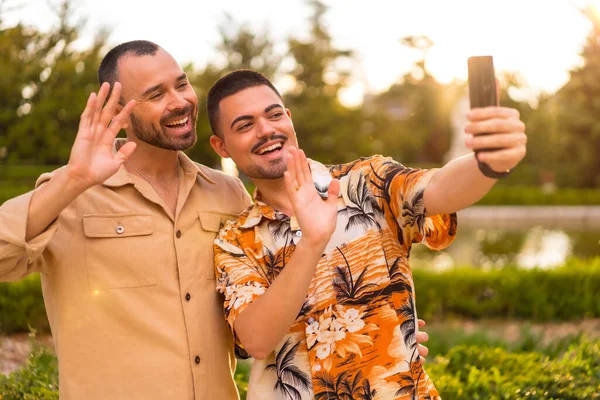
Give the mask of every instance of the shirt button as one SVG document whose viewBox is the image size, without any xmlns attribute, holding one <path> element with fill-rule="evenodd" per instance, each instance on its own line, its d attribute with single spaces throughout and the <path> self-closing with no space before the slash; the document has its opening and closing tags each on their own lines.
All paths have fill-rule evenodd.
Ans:
<svg viewBox="0 0 600 400">
<path fill-rule="evenodd" d="M 115 230 L 117 234 L 121 234 L 124 233 L 125 230 L 124 226 L 120 225 L 118 225 Z"/>
<path fill-rule="evenodd" d="M 177 238 L 181 238 L 182 234 L 181 230 L 177 230 L 176 232 L 176 236 Z"/>
<path fill-rule="evenodd" d="M 302 237 L 302 232 L 299 230 L 295 232 L 295 235 L 298 237 Z"/>
<path fill-rule="evenodd" d="M 199 356 L 196 356 L 194 360 L 196 364 L 199 364 L 201 360 Z"/>
<path fill-rule="evenodd" d="M 190 301 L 191 297 L 190 293 L 187 293 L 185 297 L 186 301 Z"/>
</svg>

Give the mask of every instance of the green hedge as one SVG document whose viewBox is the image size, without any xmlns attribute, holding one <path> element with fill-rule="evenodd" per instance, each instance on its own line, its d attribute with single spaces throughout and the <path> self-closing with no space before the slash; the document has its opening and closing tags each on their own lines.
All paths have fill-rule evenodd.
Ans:
<svg viewBox="0 0 600 400">
<path fill-rule="evenodd" d="M 9 334 L 19 332 L 29 332 L 31 328 L 41 332 L 49 332 L 49 326 L 43 300 L 40 279 L 38 274 L 33 274 L 20 281 L 8 283 L 0 283 L 0 333 Z"/>
<path fill-rule="evenodd" d="M 600 318 L 600 257 L 589 260 L 572 260 L 562 267 L 548 270 L 533 269 L 527 270 L 510 267 L 488 271 L 471 267 L 459 268 L 441 272 L 434 272 L 417 269 L 413 271 L 417 297 L 417 309 L 420 317 L 428 321 L 454 319 L 524 319 L 536 321 L 577 320 L 587 318 Z M 30 326 L 42 332 L 47 332 L 48 328 L 38 275 L 32 275 L 19 282 L 11 283 L 0 283 L 0 333 L 28 332 Z"/>
<path fill-rule="evenodd" d="M 527 206 L 534 205 L 600 205 L 600 189 L 588 189 L 560 188 L 551 193 L 545 193 L 540 187 L 520 186 L 497 185 L 481 200 L 476 205 L 496 205 L 500 206 L 513 205 L 523 205 Z"/>
<path fill-rule="evenodd" d="M 437 357 L 426 365 L 429 374 L 444 399 L 492 400 L 507 399 L 556 399 L 567 400 L 600 398 L 600 341 L 583 340 L 571 345 L 566 352 L 556 356 L 546 356 L 536 352 L 511 353 L 501 348 L 492 348 L 477 346 L 459 346 L 450 350 L 447 355 Z M 37 351 L 30 358 L 25 366 L 7 377 L 0 376 L 0 399 L 5 400 L 58 400 L 58 395 L 56 359 L 48 353 Z M 242 363 L 242 371 L 236 373 L 236 382 L 240 390 L 241 398 L 245 399 L 248 380 L 248 363 Z"/>
<path fill-rule="evenodd" d="M 445 320 L 451 318 L 471 319 L 494 318 L 526 319 L 536 321 L 571 320 L 600 317 L 600 257 L 589 260 L 572 260 L 560 268 L 545 270 L 537 269 L 527 270 L 510 267 L 490 271 L 474 268 L 458 268 L 439 273 L 422 270 L 414 270 L 413 275 L 415 284 L 417 308 L 420 318 L 427 320 Z"/>
<path fill-rule="evenodd" d="M 459 346 L 453 349 L 445 356 L 436 358 L 434 362 L 426 366 L 428 372 L 439 391 L 442 398 L 447 399 L 491 400 L 506 399 L 556 399 L 567 400 L 600 398 L 600 341 L 583 341 L 569 347 L 567 352 L 557 357 L 550 357 L 537 353 L 512 353 L 500 348 L 482 348 L 478 346 Z"/>
</svg>

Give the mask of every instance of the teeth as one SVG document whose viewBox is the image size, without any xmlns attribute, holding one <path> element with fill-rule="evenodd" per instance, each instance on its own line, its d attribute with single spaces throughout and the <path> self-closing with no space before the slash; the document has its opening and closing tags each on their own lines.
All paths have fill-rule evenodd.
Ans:
<svg viewBox="0 0 600 400">
<path fill-rule="evenodd" d="M 282 146 L 281 142 L 276 144 L 272 145 L 268 147 L 261 149 L 258 153 L 261 155 L 269 151 L 270 151 L 281 148 Z"/>
<path fill-rule="evenodd" d="M 185 118 L 175 121 L 171 122 L 165 125 L 169 126 L 173 126 L 182 124 L 187 123 L 188 119 L 188 117 L 185 117 Z"/>
</svg>

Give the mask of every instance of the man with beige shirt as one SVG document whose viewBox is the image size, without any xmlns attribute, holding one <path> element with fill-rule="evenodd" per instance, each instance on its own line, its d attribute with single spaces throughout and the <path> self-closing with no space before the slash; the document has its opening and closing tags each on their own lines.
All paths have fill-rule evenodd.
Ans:
<svg viewBox="0 0 600 400">
<path fill-rule="evenodd" d="M 97 94 L 92 94 L 84 111 L 68 165 L 38 179 L 35 190 L 8 201 L 0 207 L 0 281 L 14 281 L 38 270 L 41 274 L 44 298 L 59 361 L 60 399 L 178 399 L 239 399 L 232 373 L 236 364 L 233 352 L 233 339 L 222 315 L 222 303 L 215 291 L 212 244 L 223 220 L 233 218 L 252 202 L 239 180 L 191 161 L 182 151 L 192 146 L 196 140 L 197 98 L 185 74 L 169 54 L 152 42 L 136 41 L 122 44 L 109 52 L 99 68 L 99 80 L 112 84 L 112 95 L 103 108 L 111 86 L 105 82 Z M 127 132 L 127 140 L 114 140 L 121 127 Z"/>
</svg>

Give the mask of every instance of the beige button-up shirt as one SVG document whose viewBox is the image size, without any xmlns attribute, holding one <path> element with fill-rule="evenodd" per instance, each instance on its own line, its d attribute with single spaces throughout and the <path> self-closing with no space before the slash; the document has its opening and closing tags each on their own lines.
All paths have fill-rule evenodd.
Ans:
<svg viewBox="0 0 600 400">
<path fill-rule="evenodd" d="M 213 242 L 222 222 L 235 217 L 252 202 L 239 180 L 193 162 L 180 153 L 180 189 L 175 217 L 147 181 L 131 174 L 123 167 L 111 178 L 80 195 L 45 232 L 25 243 L 25 229 L 32 192 L 8 201 L 0 207 L 0 281 L 15 281 L 36 270 L 41 273 L 44 299 L 59 361 L 60 393 L 61 400 L 126 399 L 226 400 L 239 398 L 232 375 L 235 367 L 232 337 L 223 317 L 222 300 L 216 292 L 213 265 Z M 52 178 L 52 173 L 41 176 L 37 186 Z"/>
</svg>

